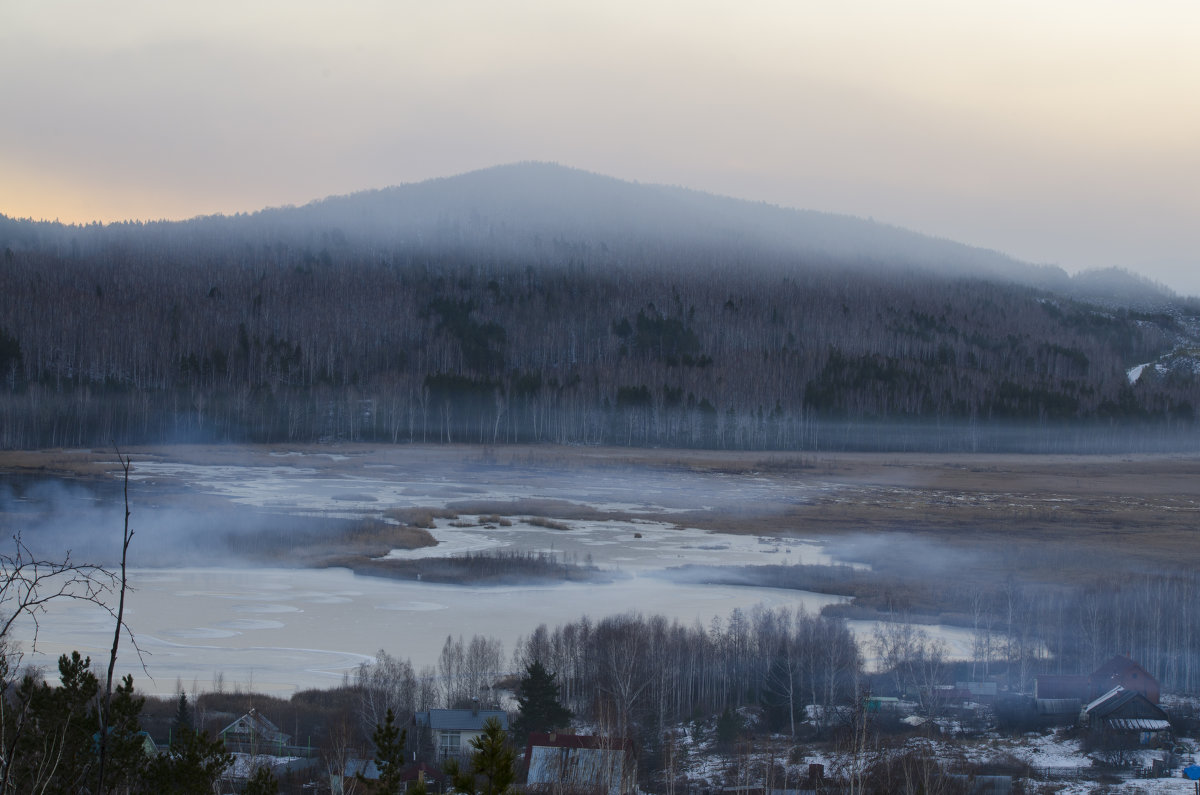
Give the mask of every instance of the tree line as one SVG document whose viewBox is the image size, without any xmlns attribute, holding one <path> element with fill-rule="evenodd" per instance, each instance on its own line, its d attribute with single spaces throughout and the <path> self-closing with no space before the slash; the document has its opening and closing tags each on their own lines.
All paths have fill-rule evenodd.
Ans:
<svg viewBox="0 0 1200 795">
<path fill-rule="evenodd" d="M 752 580 L 758 586 L 842 594 L 853 600 L 824 607 L 825 618 L 873 620 L 917 630 L 923 625 L 942 624 L 971 630 L 970 679 L 1000 679 L 1012 691 L 1031 692 L 1036 674 L 1087 674 L 1117 653 L 1134 658 L 1170 692 L 1200 693 L 1200 637 L 1195 606 L 1200 603 L 1200 576 L 1186 570 L 1143 571 L 1100 560 L 1101 573 L 1073 574 L 1057 582 L 1021 573 L 1011 560 L 1003 566 L 1004 553 L 992 551 L 995 573 L 957 576 L 918 563 L 905 567 L 860 570 L 845 566 L 788 565 L 755 567 L 752 576 L 743 571 L 704 567 L 678 569 L 678 575 L 691 582 L 742 584 Z"/>
<path fill-rule="evenodd" d="M 1046 428 L 1062 426 L 1053 443 L 1069 449 L 1135 447 L 1192 437 L 1198 381 L 1184 366 L 1148 367 L 1134 384 L 1125 373 L 1130 366 L 1156 360 L 1192 334 L 1197 308 L 1182 301 L 1157 311 L 1088 304 L 1030 287 L 911 270 L 890 272 L 752 249 L 705 253 L 679 245 L 620 256 L 569 246 L 530 260 L 442 245 L 387 245 L 327 233 L 315 249 L 271 237 L 257 227 L 229 228 L 222 237 L 197 233 L 76 233 L 86 244 L 71 246 L 69 233 L 20 240 L 0 264 L 0 446 L 7 448 L 198 439 L 286 443 L 336 439 L 399 442 L 543 442 L 736 448 L 846 448 L 884 444 L 902 448 L 1001 449 L 1049 444 Z"/>
<path fill-rule="evenodd" d="M 649 749 L 659 745 L 667 728 L 698 715 L 715 715 L 750 704 L 765 709 L 772 727 L 795 730 L 796 723 L 804 720 L 804 706 L 849 703 L 858 687 L 863 662 L 855 639 L 843 621 L 808 614 L 802 610 L 759 608 L 749 612 L 736 609 L 724 620 L 715 617 L 709 626 L 687 626 L 659 615 L 624 615 L 593 621 L 586 618 L 550 630 L 543 624 L 519 644 L 514 655 L 514 667 L 525 668 L 537 661 L 556 674 L 564 705 L 582 719 L 603 726 L 615 736 L 636 738 Z"/>
<path fill-rule="evenodd" d="M 1159 589 L 1148 579 L 1143 590 L 1124 588 L 1123 607 L 1110 606 L 1101 592 L 1083 591 L 1074 599 L 1046 600 L 1046 593 L 1014 588 L 1005 605 L 982 593 L 975 603 L 982 615 L 970 661 L 951 664 L 944 645 L 912 623 L 884 624 L 860 644 L 842 621 L 787 608 L 736 610 L 707 624 L 685 625 L 658 615 L 629 614 L 594 620 L 585 617 L 551 629 L 543 624 L 517 643 L 510 658 L 498 640 L 482 636 L 447 638 L 437 663 L 416 671 L 409 661 L 383 651 L 364 664 L 336 692 L 299 694 L 307 705 L 349 705 L 358 723 L 338 740 L 336 726 L 320 726 L 332 760 L 373 735 L 378 746 L 380 728 L 405 726 L 415 712 L 433 708 L 469 706 L 476 698 L 489 704 L 523 672 L 517 692 L 522 708 L 517 730 L 550 730 L 576 719 L 601 734 L 635 740 L 645 769 L 657 773 L 669 767 L 672 739 L 680 724 L 715 720 L 717 740 L 730 743 L 745 730 L 739 714 L 760 714 L 758 730 L 836 743 L 844 739 L 846 717 L 862 709 L 865 694 L 903 693 L 917 700 L 922 714 L 937 716 L 948 707 L 942 687 L 966 676 L 984 680 L 1025 672 L 1089 670 L 1112 654 L 1112 644 L 1131 640 L 1128 650 L 1155 672 L 1181 647 L 1160 646 L 1160 657 L 1144 656 L 1153 633 L 1168 637 L 1175 626 L 1170 619 L 1157 628 L 1097 631 L 1094 637 L 1063 634 L 1070 647 L 1057 647 L 1047 615 L 1060 615 L 1063 627 L 1088 621 L 1089 610 L 1105 618 L 1127 618 L 1126 627 L 1137 628 L 1156 599 L 1186 597 L 1188 593 Z M 185 696 L 181 696 L 168 748 L 153 757 L 142 752 L 145 699 L 135 693 L 130 676 L 117 685 L 110 709 L 109 774 L 98 785 L 95 742 L 100 723 L 101 685 L 89 662 L 76 654 L 59 659 L 59 682 L 53 688 L 34 673 L 6 669 L 2 678 L 0 779 L 8 791 L 205 792 L 231 763 L 220 741 L 196 727 Z M 874 656 L 874 673 L 865 672 L 864 649 Z M 273 784 L 269 775 L 259 774 L 263 787 Z"/>
</svg>

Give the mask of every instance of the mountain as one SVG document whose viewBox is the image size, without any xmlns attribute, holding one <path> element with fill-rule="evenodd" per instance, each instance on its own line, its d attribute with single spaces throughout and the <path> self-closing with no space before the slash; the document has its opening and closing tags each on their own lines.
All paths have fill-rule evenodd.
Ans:
<svg viewBox="0 0 1200 795">
<path fill-rule="evenodd" d="M 332 232 L 337 240 L 396 246 L 452 244 L 535 256 L 552 240 L 623 256 L 680 247 L 723 253 L 746 253 L 844 267 L 919 267 L 937 272 L 981 275 L 1043 285 L 1066 285 L 1067 277 L 1060 269 L 1026 265 L 1003 255 L 853 217 L 781 208 L 673 187 L 633 183 L 548 163 L 519 163 L 424 182 L 320 200 L 301 207 L 272 208 L 248 215 L 206 217 L 183 222 L 132 225 L 140 231 L 152 227 L 182 237 L 212 229 L 255 236 L 265 233 L 276 239 L 304 245 Z M 46 231 L 101 239 L 121 236 L 131 225 L 75 227 L 42 224 Z M 21 245 L 24 236 L 11 220 L 0 234 L 0 243 Z"/>
<path fill-rule="evenodd" d="M 551 163 L 529 162 L 499 166 L 444 178 L 314 201 L 304 206 L 271 208 L 248 214 L 200 217 L 186 221 L 74 226 L 0 218 L 0 245 L 15 250 L 48 243 L 88 248 L 117 240 L 164 239 L 185 248 L 202 239 L 209 245 L 264 239 L 323 250 L 333 245 L 435 249 L 448 247 L 539 262 L 560 260 L 566 247 L 593 260 L 619 261 L 654 256 L 655 252 L 696 252 L 706 261 L 736 258 L 758 263 L 879 271 L 911 270 L 1023 284 L 1096 300 L 1136 298 L 1152 302 L 1174 296 L 1168 289 L 1117 269 L 1071 276 L 1056 266 L 1029 264 L 999 253 L 851 216 L 785 208 L 674 187 L 625 181 Z"/>
<path fill-rule="evenodd" d="M 553 165 L 529 163 L 252 213 L 167 222 L 72 226 L 0 218 L 3 288 L 0 303 L 1 447 L 191 438 L 289 442 L 319 439 L 537 441 L 739 447 L 884 447 L 1093 449 L 1100 445 L 1192 444 L 1200 385 L 1185 365 L 1145 367 L 1133 384 L 1128 371 L 1147 362 L 1186 361 L 1198 347 L 1200 307 L 1122 271 L 1077 275 L 865 220 L 758 204 L 676 188 L 632 183 Z"/>
<path fill-rule="evenodd" d="M 462 238 L 483 246 L 528 246 L 538 239 L 564 241 L 626 253 L 681 246 L 726 252 L 754 251 L 846 266 L 917 266 L 938 271 L 1023 279 L 1035 283 L 1066 282 L 1062 270 L 1030 267 L 997 253 L 923 236 L 909 231 L 853 217 L 787 209 L 672 187 L 633 183 L 552 164 L 524 163 L 492 168 L 445 179 L 328 199 L 295 209 L 269 211 L 261 215 L 284 223 L 338 227 L 350 234 L 404 243 L 445 233 L 451 225 Z"/>
</svg>

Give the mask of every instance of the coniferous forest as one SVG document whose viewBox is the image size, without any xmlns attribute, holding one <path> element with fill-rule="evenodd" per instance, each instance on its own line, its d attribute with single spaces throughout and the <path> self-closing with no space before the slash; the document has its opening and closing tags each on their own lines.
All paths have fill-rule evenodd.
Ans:
<svg viewBox="0 0 1200 795">
<path fill-rule="evenodd" d="M 682 191 L 629 184 L 552 166 L 526 165 L 249 215 L 82 227 L 0 218 L 0 446 L 7 448 L 192 440 L 280 443 L 337 440 L 499 443 L 536 442 L 726 448 L 1045 450 L 1150 449 L 1165 443 L 1193 447 L 1200 384 L 1194 366 L 1200 305 L 1121 273 L 1087 279 L 864 221 L 800 213 Z M 1129 369 L 1154 363 L 1133 380 Z"/>
</svg>

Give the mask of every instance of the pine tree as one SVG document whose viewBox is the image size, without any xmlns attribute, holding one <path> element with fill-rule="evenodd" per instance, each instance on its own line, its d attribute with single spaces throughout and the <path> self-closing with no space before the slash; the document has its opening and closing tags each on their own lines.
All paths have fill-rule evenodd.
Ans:
<svg viewBox="0 0 1200 795">
<path fill-rule="evenodd" d="M 536 660 L 528 666 L 519 686 L 517 699 L 520 713 L 513 725 L 514 735 L 524 743 L 530 732 L 549 732 L 567 725 L 572 717 L 572 712 L 562 705 L 559 700 L 559 688 L 555 681 L 556 674 L 547 671 L 540 661 Z"/>
<path fill-rule="evenodd" d="M 404 763 L 404 747 L 406 743 L 406 731 L 396 725 L 393 709 L 387 708 L 384 724 L 377 724 L 373 736 L 376 749 L 375 762 L 380 774 L 373 791 L 382 795 L 399 795 L 403 790 L 401 776 Z M 366 779 L 361 772 L 355 775 L 359 781 L 365 783 Z"/>
<path fill-rule="evenodd" d="M 506 795 L 511 792 L 516 775 L 515 770 L 516 752 L 508 742 L 507 734 L 497 718 L 491 717 L 485 721 L 482 734 L 472 739 L 470 743 L 475 750 L 471 757 L 471 767 L 469 771 L 462 771 L 455 760 L 449 760 L 445 766 L 445 771 L 450 777 L 454 791 L 463 795 Z"/>
<path fill-rule="evenodd" d="M 225 751 L 223 742 L 220 738 L 210 739 L 206 732 L 198 732 L 189 727 L 184 727 L 173 739 L 169 750 L 160 754 L 150 761 L 145 776 L 146 789 L 150 792 L 175 795 L 208 795 L 225 769 L 232 764 L 233 756 Z"/>
<path fill-rule="evenodd" d="M 111 704 L 111 714 L 109 722 L 108 752 L 108 771 L 105 777 L 105 790 L 119 792 L 131 788 L 141 777 L 148 761 L 143 746 L 145 735 L 141 732 L 140 715 L 146 699 L 135 694 L 131 675 L 126 675 L 116 687 Z"/>
<path fill-rule="evenodd" d="M 718 719 L 716 726 L 716 737 L 719 748 L 731 748 L 733 744 L 736 740 L 741 729 L 740 722 L 732 710 L 727 706 Z"/>
<path fill-rule="evenodd" d="M 185 729 L 189 729 L 193 728 L 191 709 L 187 697 L 186 693 L 181 691 L 177 703 L 177 710 L 172 729 L 173 733 L 178 733 Z"/>
<path fill-rule="evenodd" d="M 94 705 L 100 684 L 90 669 L 90 658 L 84 658 L 77 652 L 59 657 L 60 687 L 52 687 L 46 682 L 39 683 L 27 673 L 12 694 L 2 692 L 6 707 L 1 711 L 3 747 L 0 757 L 0 792 L 72 792 L 83 790 L 95 758 L 94 749 L 99 723 Z"/>
<path fill-rule="evenodd" d="M 242 795 L 278 795 L 279 789 L 279 784 L 269 767 L 263 766 L 256 769 L 255 774 L 249 779 Z"/>
<path fill-rule="evenodd" d="M 56 778 L 64 792 L 82 788 L 89 778 L 92 766 L 98 761 L 93 753 L 101 724 L 96 711 L 96 697 L 100 690 L 99 680 L 90 669 L 90 658 L 82 658 L 78 651 L 73 651 L 69 658 L 65 654 L 59 657 L 60 685 L 52 694 L 57 706 L 56 714 L 62 728 L 61 761 L 57 765 Z"/>
</svg>

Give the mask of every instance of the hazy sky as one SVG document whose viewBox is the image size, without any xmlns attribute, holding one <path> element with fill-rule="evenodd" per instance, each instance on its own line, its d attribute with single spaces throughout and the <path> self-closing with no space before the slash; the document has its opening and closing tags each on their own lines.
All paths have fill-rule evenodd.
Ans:
<svg viewBox="0 0 1200 795">
<path fill-rule="evenodd" d="M 1193 0 L 882 1 L 620 0 L 352 0 L 337 3 L 312 0 L 169 2 L 158 0 L 0 0 L 0 214 L 70 221 L 170 218 L 251 210 L 434 177 L 520 160 L 547 160 L 641 182 L 667 183 L 790 206 L 854 214 L 1076 270 L 1121 264 L 1187 293 L 1200 294 L 1200 4 Z"/>
</svg>

